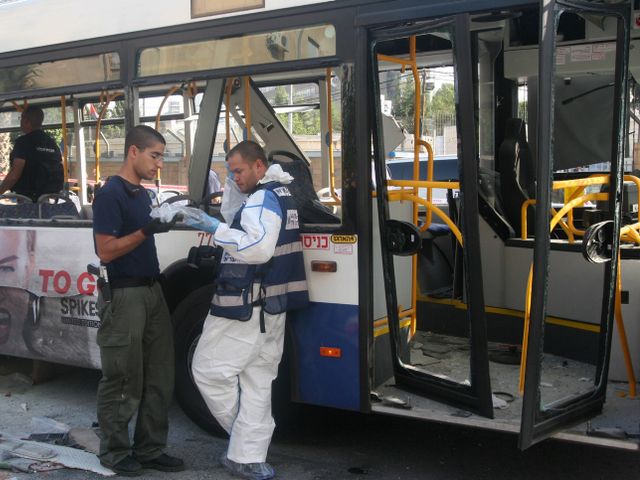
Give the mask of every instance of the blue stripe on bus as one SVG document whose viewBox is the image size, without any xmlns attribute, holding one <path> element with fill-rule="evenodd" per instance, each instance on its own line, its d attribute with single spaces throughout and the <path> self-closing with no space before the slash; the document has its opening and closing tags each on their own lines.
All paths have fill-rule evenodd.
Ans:
<svg viewBox="0 0 640 480">
<path fill-rule="evenodd" d="M 311 404 L 351 410 L 360 410 L 359 381 L 359 349 L 358 306 L 313 302 L 306 308 L 289 312 L 288 316 L 294 341 L 292 371 L 295 376 L 294 381 L 298 391 L 294 393 L 294 400 Z M 320 347 L 337 347 L 341 349 L 341 358 L 320 357 Z"/>
</svg>

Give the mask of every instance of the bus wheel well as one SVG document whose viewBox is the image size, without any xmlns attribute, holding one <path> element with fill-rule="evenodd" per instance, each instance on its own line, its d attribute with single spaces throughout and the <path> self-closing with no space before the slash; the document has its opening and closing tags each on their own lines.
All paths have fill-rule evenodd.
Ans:
<svg viewBox="0 0 640 480">
<path fill-rule="evenodd" d="M 210 284 L 198 288 L 186 296 L 177 306 L 172 315 L 174 330 L 175 356 L 175 385 L 176 399 L 188 417 L 201 428 L 210 433 L 217 436 L 227 435 L 210 413 L 192 377 L 191 369 L 193 354 L 202 330 L 204 322 L 207 316 L 214 290 L 214 285 Z M 300 411 L 299 405 L 291 402 L 290 352 L 289 341 L 285 341 L 285 353 L 280 365 L 278 378 L 273 382 L 272 397 L 273 413 L 278 427 L 278 431 L 282 432 L 295 425 Z"/>
<path fill-rule="evenodd" d="M 176 261 L 168 266 L 163 272 L 162 281 L 163 292 L 170 312 L 174 312 L 180 303 L 188 296 L 202 286 L 213 283 L 215 268 L 202 266 L 195 268 L 188 265 L 186 258 Z"/>
<path fill-rule="evenodd" d="M 224 431 L 210 413 L 192 377 L 191 368 L 193 354 L 202 330 L 203 324 L 207 316 L 215 287 L 211 284 L 198 288 L 186 296 L 177 306 L 171 315 L 174 326 L 175 360 L 175 385 L 176 399 L 189 418 L 200 427 L 212 434 L 218 436 L 225 435 Z"/>
</svg>

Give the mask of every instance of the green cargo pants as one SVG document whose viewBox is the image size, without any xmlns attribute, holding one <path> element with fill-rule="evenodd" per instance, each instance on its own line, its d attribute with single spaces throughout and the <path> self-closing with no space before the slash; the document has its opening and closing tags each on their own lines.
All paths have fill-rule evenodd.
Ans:
<svg viewBox="0 0 640 480">
<path fill-rule="evenodd" d="M 100 460 L 107 465 L 114 465 L 132 453 L 139 461 L 147 461 L 161 454 L 166 444 L 168 429 L 168 409 L 172 398 L 174 381 L 174 347 L 170 315 L 159 283 L 149 286 L 113 289 L 111 302 L 105 305 L 100 296 L 98 301 L 101 323 L 97 335 L 97 342 L 100 348 L 102 367 L 102 377 L 98 387 L 97 414 L 101 432 Z M 128 427 L 130 421 L 137 411 L 137 416 L 132 447 L 130 441 Z"/>
</svg>

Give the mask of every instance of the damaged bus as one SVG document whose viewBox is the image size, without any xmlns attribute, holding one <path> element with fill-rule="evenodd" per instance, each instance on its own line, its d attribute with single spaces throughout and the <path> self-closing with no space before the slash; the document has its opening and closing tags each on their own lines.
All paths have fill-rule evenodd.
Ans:
<svg viewBox="0 0 640 480">
<path fill-rule="evenodd" d="M 228 148 L 244 138 L 255 139 L 293 178 L 292 191 L 298 203 L 311 305 L 289 315 L 284 359 L 274 389 L 274 410 L 286 415 L 288 401 L 516 433 L 522 449 L 548 437 L 638 451 L 640 408 L 635 374 L 640 368 L 640 299 L 634 296 L 640 273 L 638 203 L 640 63 L 635 14 L 639 1 L 530 0 L 256 1 L 126 3 L 134 11 L 121 23 L 117 0 L 90 29 L 81 22 L 46 37 L 18 35 L 18 19 L 33 13 L 30 1 L 0 4 L 0 24 L 13 40 L 0 46 L 0 156 L 17 134 L 19 112 L 29 103 L 44 107 L 48 129 L 64 151 L 66 191 L 32 202 L 11 193 L 0 198 L 0 354 L 100 369 L 95 336 L 100 323 L 95 311 L 96 279 L 85 267 L 94 260 L 90 195 L 119 164 L 125 131 L 139 122 L 157 127 L 169 141 L 162 177 L 147 187 L 156 204 L 180 201 L 219 216 L 218 192 L 208 192 L 207 179 L 211 168 L 225 179 L 224 156 Z M 212 295 L 219 254 L 209 235 L 180 226 L 157 239 L 164 289 L 176 330 L 176 397 L 189 416 L 204 429 L 217 428 L 190 377 L 191 359 Z M 66 13 L 52 4 L 32 18 L 61 25 Z M 80 12 L 99 2 L 74 2 Z"/>
</svg>

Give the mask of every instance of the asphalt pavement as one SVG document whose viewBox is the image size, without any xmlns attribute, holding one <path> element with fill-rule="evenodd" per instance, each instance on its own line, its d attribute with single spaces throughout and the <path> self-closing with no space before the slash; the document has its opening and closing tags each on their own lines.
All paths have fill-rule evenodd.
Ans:
<svg viewBox="0 0 640 480">
<path fill-rule="evenodd" d="M 459 479 L 579 479 L 640 478 L 640 455 L 636 452 L 618 451 L 554 441 L 546 441 L 524 452 L 517 450 L 516 436 L 383 416 L 365 415 L 310 407 L 289 431 L 278 431 L 270 449 L 268 461 L 276 468 L 277 478 L 301 480 L 434 479 L 442 480 Z M 75 428 L 91 428 L 95 421 L 95 398 L 99 372 L 81 369 L 65 368 L 49 380 L 33 385 L 20 369 L 6 368 L 8 360 L 0 356 L 0 435 L 26 438 L 32 432 L 33 417 L 47 417 Z M 171 410 L 171 424 L 168 452 L 185 459 L 187 470 L 179 473 L 145 472 L 141 479 L 193 480 L 206 479 L 233 479 L 217 464 L 217 459 L 226 447 L 226 440 L 209 435 L 191 422 L 175 404 Z M 93 480 L 105 477 L 86 471 L 65 469 L 40 473 L 12 473 L 0 470 L 0 479 Z"/>
</svg>

